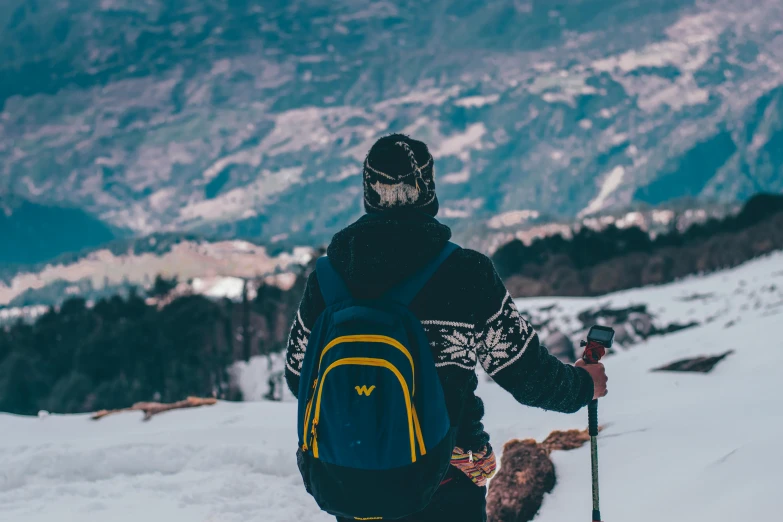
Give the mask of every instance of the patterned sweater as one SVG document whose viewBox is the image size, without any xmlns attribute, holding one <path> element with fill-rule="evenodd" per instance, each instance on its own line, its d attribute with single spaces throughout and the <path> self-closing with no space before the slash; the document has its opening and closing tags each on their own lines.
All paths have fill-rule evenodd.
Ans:
<svg viewBox="0 0 783 522">
<path fill-rule="evenodd" d="M 575 412 L 587 404 L 593 397 L 592 379 L 586 371 L 563 363 L 548 353 L 532 327 L 518 312 L 511 298 L 487 257 L 475 251 L 460 249 L 448 258 L 411 304 L 410 309 L 421 321 L 427 334 L 444 391 L 452 425 L 458 426 L 457 445 L 467 451 L 479 452 L 490 440 L 481 423 L 484 412 L 483 402 L 475 394 L 478 382 L 476 368 L 479 362 L 486 373 L 522 404 L 567 413 Z M 335 235 L 327 251 L 331 261 L 356 298 L 375 298 L 405 279 L 438 254 L 451 236 L 450 229 L 423 213 L 408 210 L 367 215 Z M 325 306 L 314 271 L 310 276 L 297 314 L 292 326 L 287 349 L 286 380 L 294 395 L 298 393 L 299 375 L 311 328 Z"/>
</svg>

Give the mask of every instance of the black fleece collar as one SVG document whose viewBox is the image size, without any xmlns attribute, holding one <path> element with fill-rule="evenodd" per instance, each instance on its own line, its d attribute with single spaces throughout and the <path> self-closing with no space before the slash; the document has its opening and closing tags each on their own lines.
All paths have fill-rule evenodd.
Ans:
<svg viewBox="0 0 783 522">
<path fill-rule="evenodd" d="M 353 295 L 358 298 L 371 298 L 380 296 L 387 290 L 411 275 L 439 253 L 451 237 L 451 230 L 431 216 L 422 212 L 408 209 L 398 209 L 375 214 L 367 214 L 335 235 L 327 250 L 327 254 L 336 270 L 342 275 Z"/>
</svg>

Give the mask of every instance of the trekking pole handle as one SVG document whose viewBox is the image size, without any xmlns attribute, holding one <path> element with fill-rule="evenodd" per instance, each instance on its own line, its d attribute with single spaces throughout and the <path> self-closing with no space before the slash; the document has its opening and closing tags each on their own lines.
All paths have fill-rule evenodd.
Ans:
<svg viewBox="0 0 783 522">
<path fill-rule="evenodd" d="M 585 348 L 582 358 L 587 364 L 595 364 L 599 362 L 606 353 L 606 347 L 602 344 L 596 341 L 585 341 L 581 341 L 581 346 Z"/>
<path fill-rule="evenodd" d="M 581 341 L 581 346 L 586 348 L 582 357 L 582 359 L 588 364 L 597 364 L 606 353 L 606 349 L 604 345 L 596 341 Z M 589 426 L 589 435 L 594 436 L 598 436 L 597 405 L 597 400 L 595 399 L 588 404 Z"/>
</svg>

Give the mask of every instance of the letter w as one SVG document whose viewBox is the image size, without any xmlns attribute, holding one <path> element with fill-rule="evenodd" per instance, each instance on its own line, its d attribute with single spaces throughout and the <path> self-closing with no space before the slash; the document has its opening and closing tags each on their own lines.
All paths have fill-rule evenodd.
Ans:
<svg viewBox="0 0 783 522">
<path fill-rule="evenodd" d="M 368 389 L 366 385 L 361 387 L 357 386 L 355 388 L 356 392 L 360 395 L 364 395 L 369 397 L 376 387 L 374 385 L 370 387 Z"/>
</svg>

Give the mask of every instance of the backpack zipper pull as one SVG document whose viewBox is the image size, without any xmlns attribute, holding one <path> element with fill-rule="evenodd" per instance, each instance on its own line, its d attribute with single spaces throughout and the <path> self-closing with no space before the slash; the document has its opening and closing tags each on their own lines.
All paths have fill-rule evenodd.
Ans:
<svg viewBox="0 0 783 522">
<path fill-rule="evenodd" d="M 473 457 L 473 453 L 472 450 L 469 450 L 468 452 L 469 462 L 473 463 L 472 462 L 474 461 Z"/>
<path fill-rule="evenodd" d="M 308 404 L 305 417 L 306 419 L 309 418 L 310 410 L 312 405 L 313 397 Z M 309 449 L 306 438 L 306 436 L 302 446 L 302 451 L 307 452 Z M 317 378 L 313 380 L 312 390 L 315 391 L 317 384 L 318 380 Z M 314 422 L 311 432 L 314 436 L 315 423 Z"/>
<path fill-rule="evenodd" d="M 313 456 L 318 459 L 318 452 L 317 433 L 316 429 L 317 425 L 317 421 L 316 423 L 315 419 L 312 428 L 312 438 Z"/>
<path fill-rule="evenodd" d="M 305 437 L 302 448 L 303 451 L 306 452 L 310 449 L 309 448 L 306 437 Z M 314 442 L 315 436 L 315 423 L 313 423 L 311 430 L 312 439 Z"/>
</svg>

